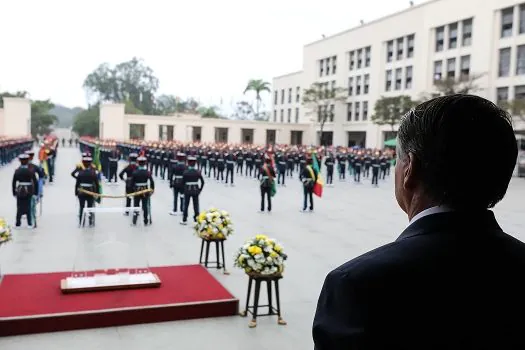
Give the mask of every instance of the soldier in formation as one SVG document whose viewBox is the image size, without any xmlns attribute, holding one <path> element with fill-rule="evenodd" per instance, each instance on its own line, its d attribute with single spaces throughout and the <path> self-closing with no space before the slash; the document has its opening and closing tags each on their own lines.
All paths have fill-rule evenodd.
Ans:
<svg viewBox="0 0 525 350">
<path fill-rule="evenodd" d="M 133 199 L 134 207 L 142 207 L 143 221 L 144 225 L 149 225 L 152 223 L 151 216 L 151 203 L 150 198 L 155 188 L 155 183 L 151 173 L 147 167 L 147 157 L 137 157 L 137 169 L 132 173 L 131 180 L 131 186 L 134 192 L 151 191 L 149 192 L 145 192 L 134 196 Z M 133 215 L 132 224 L 136 226 L 139 214 L 140 213 L 134 211 Z"/>
<path fill-rule="evenodd" d="M 136 153 L 129 153 L 129 162 L 127 166 L 119 173 L 119 179 L 125 182 L 125 194 L 128 195 L 133 193 L 134 189 L 132 181 L 132 176 L 138 166 L 137 162 L 138 154 Z M 131 208 L 132 200 L 131 196 L 126 196 L 125 203 L 125 208 Z M 129 211 L 125 211 L 124 215 L 129 215 Z"/>
<path fill-rule="evenodd" d="M 205 183 L 204 179 L 200 171 L 196 167 L 196 158 L 191 156 L 188 159 L 188 166 L 183 175 L 184 199 L 184 206 L 183 217 L 181 222 L 182 226 L 187 224 L 189 204 L 191 200 L 193 204 L 193 218 L 195 222 L 199 212 L 199 197 L 201 193 Z"/>
<path fill-rule="evenodd" d="M 75 194 L 78 198 L 79 202 L 79 226 L 81 226 L 85 207 L 91 208 L 95 206 L 95 197 L 91 194 L 84 192 L 85 191 L 93 193 L 98 193 L 99 185 L 99 178 L 96 170 L 91 166 L 92 162 L 92 158 L 86 155 L 82 159 L 82 167 L 76 175 Z M 89 214 L 88 222 L 89 226 L 94 226 L 95 222 L 95 218 L 93 213 Z"/>
<path fill-rule="evenodd" d="M 15 170 L 12 181 L 12 193 L 15 198 L 16 196 L 17 204 L 16 218 L 15 227 L 21 227 L 21 219 L 24 214 L 26 217 L 28 226 L 32 227 L 35 223 L 36 217 L 35 217 L 31 207 L 31 198 L 36 194 L 36 190 L 38 186 L 38 181 L 35 172 L 30 169 L 29 164 L 29 155 L 23 153 L 18 156 L 20 161 L 20 166 Z"/>
<path fill-rule="evenodd" d="M 186 169 L 186 155 L 183 153 L 177 153 L 176 163 L 172 169 L 171 176 L 169 179 L 170 183 L 170 187 L 173 191 L 173 209 L 170 213 L 170 215 L 178 215 L 179 211 L 182 214 L 184 211 L 184 185 L 183 176 Z M 177 210 L 179 207 L 180 211 Z"/>
</svg>

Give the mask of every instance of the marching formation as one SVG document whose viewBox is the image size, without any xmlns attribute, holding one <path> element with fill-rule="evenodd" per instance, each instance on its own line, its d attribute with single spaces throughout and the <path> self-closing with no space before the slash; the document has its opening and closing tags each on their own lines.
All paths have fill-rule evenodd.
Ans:
<svg viewBox="0 0 525 350">
<path fill-rule="evenodd" d="M 286 187 L 286 182 L 296 177 L 302 184 L 303 196 L 301 211 L 311 213 L 314 209 L 314 195 L 321 197 L 326 177 L 326 186 L 333 187 L 335 171 L 340 182 L 345 182 L 348 178 L 358 185 L 371 177 L 371 185 L 377 187 L 380 180 L 388 176 L 395 157 L 394 149 L 377 150 L 340 147 L 314 147 L 279 145 L 260 147 L 249 145 L 205 144 L 185 144 L 174 142 L 151 143 L 140 141 L 120 142 L 89 138 L 80 138 L 79 143 L 82 158 L 70 175 L 75 179 L 74 192 L 79 204 L 78 221 L 80 226 L 84 225 L 83 218 L 87 216 L 87 225 L 95 226 L 94 208 L 104 197 L 123 198 L 126 210 L 123 215 L 131 216 L 134 226 L 141 216 L 144 225 L 152 225 L 151 196 L 155 193 L 155 179 L 166 182 L 174 198 L 169 215 L 182 216 L 180 224 L 186 225 L 192 208 L 191 216 L 195 221 L 200 211 L 199 197 L 207 181 L 215 181 L 229 187 L 233 187 L 238 176 L 253 179 L 259 183 L 261 213 L 272 211 L 272 199 L 277 192 L 277 187 Z M 0 139 L 0 162 L 5 165 L 18 156 L 20 164 L 13 177 L 12 191 L 17 200 L 16 227 L 21 226 L 22 217 L 26 216 L 28 227 L 36 227 L 38 203 L 41 211 L 44 185 L 54 183 L 55 163 L 59 141 L 56 137 L 51 136 L 44 139 L 38 152 L 38 164 L 34 163 L 33 141 L 29 138 L 16 140 Z M 116 184 L 119 180 L 123 181 L 125 190 L 121 196 L 108 196 L 103 193 L 103 183 Z M 119 172 L 120 160 L 127 160 L 128 164 Z"/>
</svg>

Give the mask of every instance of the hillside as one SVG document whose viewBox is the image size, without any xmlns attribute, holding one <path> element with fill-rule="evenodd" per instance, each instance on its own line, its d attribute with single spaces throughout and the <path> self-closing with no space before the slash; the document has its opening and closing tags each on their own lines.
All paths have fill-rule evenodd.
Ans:
<svg viewBox="0 0 525 350">
<path fill-rule="evenodd" d="M 68 128 L 72 126 L 74 116 L 83 110 L 83 109 L 79 107 L 71 108 L 66 107 L 58 104 L 56 104 L 54 108 L 49 112 L 54 115 L 58 118 L 58 127 L 64 128 Z"/>
</svg>

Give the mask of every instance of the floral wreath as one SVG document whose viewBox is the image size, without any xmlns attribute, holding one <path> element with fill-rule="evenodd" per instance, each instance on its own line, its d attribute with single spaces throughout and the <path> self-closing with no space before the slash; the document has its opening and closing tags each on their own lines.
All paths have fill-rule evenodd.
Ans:
<svg viewBox="0 0 525 350">
<path fill-rule="evenodd" d="M 232 221 L 228 212 L 223 210 L 219 210 L 215 208 L 212 208 L 208 210 L 200 213 L 194 226 L 195 233 L 200 237 L 207 240 L 224 239 L 233 234 L 234 230 Z"/>
<path fill-rule="evenodd" d="M 284 270 L 284 262 L 287 258 L 287 256 L 284 252 L 282 245 L 278 243 L 275 239 L 269 238 L 265 235 L 260 234 L 246 241 L 244 245 L 240 247 L 235 256 L 234 261 L 234 265 L 242 269 L 249 274 L 274 275 L 282 274 Z"/>
</svg>

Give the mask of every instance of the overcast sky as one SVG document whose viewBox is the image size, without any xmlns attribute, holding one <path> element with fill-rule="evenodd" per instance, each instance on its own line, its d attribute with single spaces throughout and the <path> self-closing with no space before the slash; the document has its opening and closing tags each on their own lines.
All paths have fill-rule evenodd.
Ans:
<svg viewBox="0 0 525 350">
<path fill-rule="evenodd" d="M 324 0 L 320 1 L 306 0 L 193 0 L 189 1 L 147 0 L 74 0 L 0 0 L 0 34 L 0 91 L 27 90 L 34 99 L 51 98 L 53 102 L 72 107 L 86 105 L 86 97 L 82 85 L 84 78 L 102 62 L 114 64 L 137 56 L 153 69 L 160 81 L 159 92 L 184 97 L 192 96 L 207 104 L 220 104 L 221 97 L 225 105 L 229 105 L 231 100 L 240 100 L 247 81 L 251 78 L 260 78 L 271 82 L 271 77 L 302 69 L 302 45 L 321 38 L 323 34 L 330 35 L 357 25 L 361 19 L 368 21 L 408 7 L 409 0 Z"/>
</svg>

